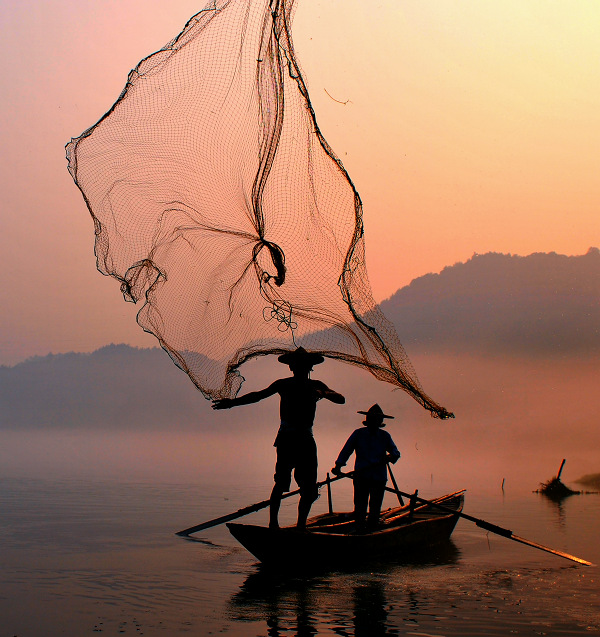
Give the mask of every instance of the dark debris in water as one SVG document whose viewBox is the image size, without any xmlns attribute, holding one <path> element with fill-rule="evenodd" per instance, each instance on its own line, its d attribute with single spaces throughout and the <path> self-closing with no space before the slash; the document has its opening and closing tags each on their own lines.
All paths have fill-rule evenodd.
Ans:
<svg viewBox="0 0 600 637">
<path fill-rule="evenodd" d="M 552 499 L 562 499 L 576 494 L 580 494 L 582 492 L 573 490 L 564 484 L 557 476 L 545 482 L 540 484 L 540 488 L 534 492 L 540 493 Z"/>
<path fill-rule="evenodd" d="M 563 459 L 556 476 L 546 482 L 540 484 L 540 488 L 533 492 L 542 494 L 555 501 L 559 501 L 573 495 L 580 494 L 598 493 L 596 492 L 574 490 L 565 485 L 560 479 L 566 460 L 567 459 Z M 595 486 L 600 488 L 600 473 L 598 474 L 592 474 L 584 476 L 575 482 L 581 484 Z"/>
</svg>

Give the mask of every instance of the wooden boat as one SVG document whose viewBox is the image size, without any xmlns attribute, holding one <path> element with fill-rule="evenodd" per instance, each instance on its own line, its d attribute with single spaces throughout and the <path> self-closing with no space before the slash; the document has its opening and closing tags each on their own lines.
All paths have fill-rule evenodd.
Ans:
<svg viewBox="0 0 600 637">
<path fill-rule="evenodd" d="M 454 513 L 427 504 L 421 505 L 413 503 L 390 509 L 382 513 L 379 528 L 369 532 L 358 532 L 351 513 L 327 513 L 309 519 L 306 530 L 302 532 L 294 527 L 275 529 L 249 524 L 227 523 L 230 532 L 248 551 L 265 564 L 287 565 L 346 563 L 357 558 L 374 559 L 381 557 L 400 559 L 447 541 L 453 532 L 464 503 L 464 490 L 432 500 Z"/>
<path fill-rule="evenodd" d="M 303 566 L 308 565 L 354 564 L 358 561 L 382 559 L 406 562 L 431 554 L 430 548 L 448 541 L 459 517 L 469 520 L 481 528 L 511 540 L 589 567 L 591 562 L 562 551 L 556 550 L 516 535 L 510 530 L 462 512 L 464 501 L 464 490 L 443 496 L 434 500 L 426 500 L 417 495 L 403 492 L 398 489 L 393 474 L 389 471 L 395 489 L 385 488 L 401 497 L 409 497 L 409 505 L 386 510 L 380 517 L 380 527 L 368 533 L 358 531 L 350 513 L 336 513 L 332 511 L 330 484 L 336 480 L 352 477 L 352 473 L 342 474 L 318 484 L 328 486 L 330 513 L 311 518 L 303 532 L 293 527 L 278 529 L 227 522 L 270 506 L 270 500 L 262 501 L 217 518 L 177 532 L 178 536 L 189 538 L 191 534 L 225 523 L 234 537 L 262 562 L 276 566 L 293 565 Z M 283 494 L 284 498 L 299 494 L 297 490 Z"/>
</svg>

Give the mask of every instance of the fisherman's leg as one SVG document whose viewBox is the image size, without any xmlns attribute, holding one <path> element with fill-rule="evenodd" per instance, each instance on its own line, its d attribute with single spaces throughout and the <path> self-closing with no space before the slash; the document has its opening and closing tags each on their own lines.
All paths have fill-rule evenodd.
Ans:
<svg viewBox="0 0 600 637">
<path fill-rule="evenodd" d="M 272 490 L 270 498 L 270 515 L 269 528 L 279 528 L 278 519 L 278 515 L 280 507 L 282 496 L 284 492 L 276 483 Z"/>
<path fill-rule="evenodd" d="M 293 466 L 289 456 L 289 450 L 286 444 L 279 441 L 279 436 L 276 442 L 277 456 L 274 478 L 275 484 L 271 493 L 270 500 L 270 517 L 269 528 L 279 528 L 278 517 L 282 496 L 286 492 L 290 490 L 291 480 L 291 475 Z"/>
<path fill-rule="evenodd" d="M 378 526 L 385 490 L 385 482 L 381 481 L 371 482 L 369 490 L 369 514 L 367 523 L 369 527 L 374 528 Z"/>
<path fill-rule="evenodd" d="M 309 513 L 313 503 L 318 497 L 318 490 L 315 484 L 304 492 L 301 496 L 298 507 L 298 513 L 297 528 L 301 530 L 305 529 Z"/>
<path fill-rule="evenodd" d="M 353 478 L 354 492 L 354 517 L 356 524 L 358 530 L 363 530 L 365 526 L 365 517 L 366 517 L 369 494 L 368 484 L 366 484 L 364 480 Z"/>
<path fill-rule="evenodd" d="M 294 474 L 295 479 L 300 488 L 300 499 L 298 507 L 297 529 L 305 529 L 309 513 L 313 502 L 318 498 L 317 477 L 318 466 L 316 445 L 313 438 L 305 440 L 301 446 L 300 453 Z"/>
</svg>

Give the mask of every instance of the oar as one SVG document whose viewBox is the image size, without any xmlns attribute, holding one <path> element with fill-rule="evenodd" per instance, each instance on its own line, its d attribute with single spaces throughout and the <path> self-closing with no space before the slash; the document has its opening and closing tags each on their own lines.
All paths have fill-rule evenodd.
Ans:
<svg viewBox="0 0 600 637">
<path fill-rule="evenodd" d="M 176 533 L 176 535 L 185 537 L 202 530 L 216 526 L 244 516 L 270 506 L 270 499 L 247 506 L 234 512 L 180 531 Z M 348 478 L 353 476 L 355 472 L 347 472 L 334 477 L 330 477 L 326 480 L 320 482 L 315 485 L 319 488 L 327 484 L 344 478 Z M 290 497 L 300 494 L 300 488 L 283 494 L 281 500 Z M 392 489 L 386 488 L 388 490 L 394 492 Z"/>
<path fill-rule="evenodd" d="M 559 550 L 553 549 L 513 534 L 513 532 L 473 516 L 457 511 L 442 504 L 427 500 L 414 494 L 407 493 L 397 490 L 398 493 L 415 501 L 430 505 L 448 513 L 461 517 L 475 523 L 479 527 L 512 540 L 564 558 L 578 563 L 583 565 L 592 566 L 591 562 Z"/>
<path fill-rule="evenodd" d="M 410 504 L 405 506 L 400 509 L 392 509 L 382 514 L 381 519 L 387 523 L 409 515 L 410 513 Z M 465 494 L 466 489 L 464 489 L 437 498 L 432 502 L 441 503 L 459 495 Z M 413 509 L 413 514 L 429 507 L 429 504 L 423 504 Z M 390 514 L 392 514 L 390 518 Z"/>
<path fill-rule="evenodd" d="M 176 535 L 185 537 L 202 530 L 216 526 L 244 516 L 270 506 L 270 499 L 269 499 L 248 506 L 226 515 L 177 532 Z M 356 474 L 356 470 L 348 473 L 341 473 L 334 477 L 329 477 L 316 485 L 319 488 L 332 482 L 345 478 L 351 478 Z M 300 488 L 296 490 L 283 494 L 281 499 L 283 499 L 300 494 Z M 359 472 L 367 470 L 384 463 L 384 461 L 369 466 L 359 470 Z M 400 492 L 396 489 L 392 489 L 386 486 L 385 490 L 398 495 Z"/>
<path fill-rule="evenodd" d="M 398 498 L 399 504 L 404 507 L 404 503 L 401 494 L 399 490 L 393 473 L 389 462 L 386 463 L 387 469 L 391 479 L 394 488 L 394 492 L 395 492 Z"/>
</svg>

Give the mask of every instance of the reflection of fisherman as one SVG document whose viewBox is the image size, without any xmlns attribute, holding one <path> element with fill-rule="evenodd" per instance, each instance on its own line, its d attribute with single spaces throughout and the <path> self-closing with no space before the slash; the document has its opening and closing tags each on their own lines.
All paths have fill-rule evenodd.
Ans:
<svg viewBox="0 0 600 637">
<path fill-rule="evenodd" d="M 323 382 L 311 379 L 309 375 L 314 365 L 322 363 L 325 359 L 320 354 L 307 352 L 302 346 L 296 350 L 279 356 L 278 360 L 289 366 L 294 376 L 277 380 L 265 389 L 247 394 L 233 399 L 225 399 L 214 401 L 213 409 L 225 409 L 236 406 L 254 403 L 277 393 L 280 395 L 280 414 L 281 424 L 274 445 L 278 451 L 274 478 L 275 483 L 270 500 L 270 527 L 278 528 L 278 513 L 283 493 L 290 490 L 292 469 L 300 491 L 297 527 L 301 529 L 305 528 L 307 518 L 312 504 L 318 496 L 317 484 L 317 451 L 312 432 L 317 403 L 320 399 L 325 398 L 337 404 L 342 404 L 346 401 L 342 395 L 329 389 Z"/>
<path fill-rule="evenodd" d="M 389 433 L 383 430 L 385 418 L 394 418 L 384 414 L 379 404 L 374 404 L 367 412 L 359 411 L 358 413 L 367 416 L 363 422 L 366 428 L 356 429 L 350 436 L 341 451 L 332 470 L 335 475 L 339 475 L 343 467 L 354 451 L 356 455 L 353 481 L 354 487 L 354 513 L 358 529 L 363 530 L 365 526 L 365 519 L 368 504 L 369 512 L 367 526 L 373 528 L 377 527 L 387 480 L 387 469 L 386 462 L 395 463 L 401 455 Z"/>
</svg>

